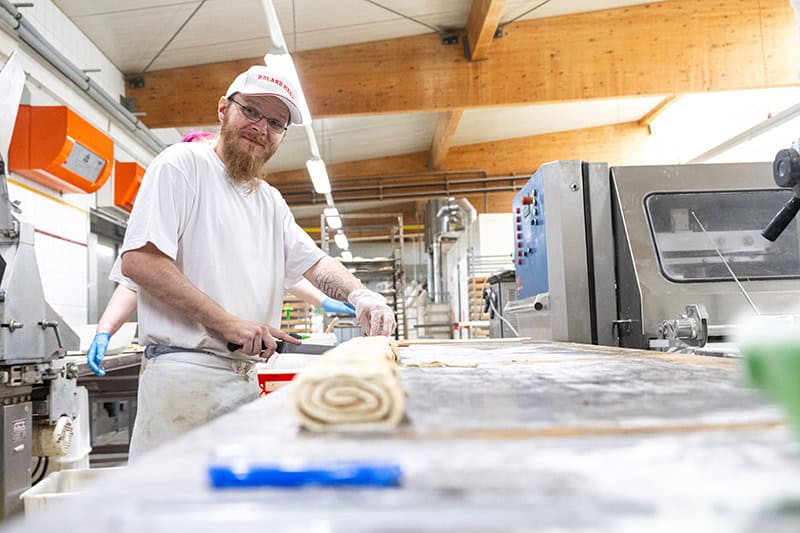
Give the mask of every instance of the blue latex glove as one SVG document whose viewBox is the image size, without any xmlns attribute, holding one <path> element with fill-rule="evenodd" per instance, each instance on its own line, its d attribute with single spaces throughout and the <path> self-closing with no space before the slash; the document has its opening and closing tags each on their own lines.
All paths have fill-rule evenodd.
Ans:
<svg viewBox="0 0 800 533">
<path fill-rule="evenodd" d="M 323 309 L 328 313 L 351 315 L 355 316 L 355 308 L 352 304 L 340 301 L 330 298 L 325 298 L 321 304 Z"/>
<path fill-rule="evenodd" d="M 106 373 L 101 364 L 107 350 L 110 338 L 110 333 L 104 332 L 100 332 L 95 335 L 92 343 L 87 352 L 87 361 L 90 368 L 97 376 L 105 376 Z"/>
</svg>

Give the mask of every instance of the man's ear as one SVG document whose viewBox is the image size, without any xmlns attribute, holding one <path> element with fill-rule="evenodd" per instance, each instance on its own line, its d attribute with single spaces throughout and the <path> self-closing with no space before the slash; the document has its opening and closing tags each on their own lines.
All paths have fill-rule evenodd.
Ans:
<svg viewBox="0 0 800 533">
<path fill-rule="evenodd" d="M 222 122 L 224 115 L 229 103 L 227 97 L 221 96 L 218 102 L 218 118 L 220 122 Z"/>
</svg>

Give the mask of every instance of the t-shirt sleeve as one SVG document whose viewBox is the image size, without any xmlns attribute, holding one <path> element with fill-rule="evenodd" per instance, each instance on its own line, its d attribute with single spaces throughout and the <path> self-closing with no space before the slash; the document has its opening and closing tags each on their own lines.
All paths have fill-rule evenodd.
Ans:
<svg viewBox="0 0 800 533">
<path fill-rule="evenodd" d="M 132 280 L 124 276 L 121 271 L 121 256 L 118 256 L 116 260 L 108 277 L 110 280 L 115 282 L 119 284 L 132 291 L 138 291 L 138 286 Z"/>
<path fill-rule="evenodd" d="M 314 242 L 308 234 L 298 225 L 285 202 L 281 199 L 283 218 L 285 273 L 284 287 L 289 288 L 301 281 L 305 272 L 326 255 Z"/>
<path fill-rule="evenodd" d="M 144 175 L 129 221 L 121 253 L 140 248 L 150 242 L 162 252 L 175 261 L 178 249 L 178 243 L 186 227 L 193 205 L 196 191 L 185 172 L 187 155 L 168 148 L 154 160 Z"/>
</svg>

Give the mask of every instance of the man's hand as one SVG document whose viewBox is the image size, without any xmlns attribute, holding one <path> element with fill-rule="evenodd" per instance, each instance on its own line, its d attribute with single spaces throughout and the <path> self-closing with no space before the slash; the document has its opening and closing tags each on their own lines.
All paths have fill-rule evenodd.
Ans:
<svg viewBox="0 0 800 533">
<path fill-rule="evenodd" d="M 289 333 L 284 332 L 277 328 L 269 327 L 269 330 L 272 336 L 276 339 L 282 340 L 294 344 L 302 344 L 301 340 L 288 334 Z"/>
<path fill-rule="evenodd" d="M 328 297 L 321 302 L 321 306 L 325 312 L 329 313 L 347 315 L 356 315 L 355 307 L 352 304 L 344 302 Z"/>
<path fill-rule="evenodd" d="M 267 358 L 273 354 L 277 347 L 276 339 L 295 344 L 301 344 L 301 341 L 278 329 L 265 324 L 237 319 L 233 319 L 226 325 L 226 329 L 222 333 L 233 350 L 233 345 L 239 346 L 238 350 L 246 354 L 259 356 Z"/>
<path fill-rule="evenodd" d="M 87 363 L 91 370 L 98 376 L 102 377 L 106 374 L 105 370 L 101 365 L 102 361 L 107 350 L 111 334 L 107 332 L 98 332 L 95 336 L 92 343 L 87 352 Z"/>
<path fill-rule="evenodd" d="M 263 355 L 267 357 L 274 353 L 277 347 L 276 341 L 271 332 L 271 328 L 266 324 L 238 319 L 232 318 L 220 332 L 229 343 L 240 345 L 239 351 L 249 355 Z"/>
<path fill-rule="evenodd" d="M 367 289 L 360 289 L 352 292 L 348 297 L 348 301 L 355 306 L 357 319 L 364 331 L 366 335 L 371 336 L 379 335 L 388 336 L 393 333 L 396 325 L 394 314 L 391 308 L 386 305 L 386 301 L 384 297 L 374 292 Z"/>
</svg>

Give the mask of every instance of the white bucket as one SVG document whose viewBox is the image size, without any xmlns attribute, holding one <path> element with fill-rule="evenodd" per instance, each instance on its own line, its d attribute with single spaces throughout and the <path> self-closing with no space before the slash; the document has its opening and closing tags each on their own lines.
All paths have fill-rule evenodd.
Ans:
<svg viewBox="0 0 800 533">
<path fill-rule="evenodd" d="M 125 469 L 127 467 L 113 467 L 109 468 L 64 470 L 47 475 L 44 480 L 22 493 L 20 498 L 23 502 L 26 517 L 39 515 L 51 508 L 69 502 L 85 490 L 85 486 L 95 480 L 106 477 Z"/>
</svg>

